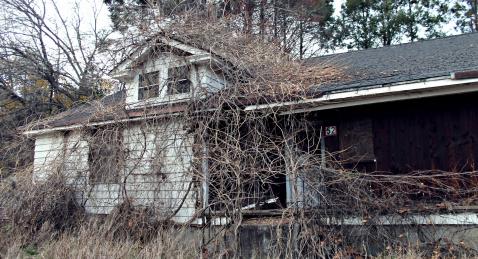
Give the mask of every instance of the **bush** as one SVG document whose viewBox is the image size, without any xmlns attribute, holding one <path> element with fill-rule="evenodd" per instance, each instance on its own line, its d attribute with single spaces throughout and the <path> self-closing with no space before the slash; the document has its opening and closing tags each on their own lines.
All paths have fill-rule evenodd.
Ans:
<svg viewBox="0 0 478 259">
<path fill-rule="evenodd" d="M 35 183 L 32 179 L 32 172 L 29 170 L 17 173 L 15 178 L 1 183 L 0 190 L 0 205 L 4 210 L 6 216 L 10 231 L 23 236 L 27 243 L 39 238 L 39 236 L 52 235 L 77 227 L 84 217 L 84 210 L 77 202 L 73 188 L 67 185 L 63 176 L 59 174 L 53 174 L 43 181 Z"/>
</svg>

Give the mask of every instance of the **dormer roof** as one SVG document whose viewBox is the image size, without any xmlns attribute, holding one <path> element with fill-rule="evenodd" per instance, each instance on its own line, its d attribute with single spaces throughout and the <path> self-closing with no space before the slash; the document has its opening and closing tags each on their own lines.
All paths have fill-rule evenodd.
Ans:
<svg viewBox="0 0 478 259">
<path fill-rule="evenodd" d="M 135 67 L 147 60 L 155 49 L 160 48 L 166 49 L 167 48 L 174 52 L 178 52 L 182 56 L 184 56 L 186 61 L 193 64 L 195 63 L 208 62 L 219 65 L 224 63 L 224 59 L 219 55 L 211 50 L 207 50 L 196 47 L 192 44 L 185 43 L 184 40 L 180 40 L 175 38 L 158 36 L 145 42 L 147 43 L 139 47 L 119 63 L 110 71 L 110 75 L 114 78 L 120 79 L 131 76 L 131 73 Z"/>
</svg>

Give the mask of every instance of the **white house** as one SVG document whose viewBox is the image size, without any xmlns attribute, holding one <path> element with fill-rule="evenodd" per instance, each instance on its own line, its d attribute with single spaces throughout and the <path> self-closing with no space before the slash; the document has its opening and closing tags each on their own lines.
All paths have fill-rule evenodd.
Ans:
<svg viewBox="0 0 478 259">
<path fill-rule="evenodd" d="M 127 198 L 135 205 L 153 207 L 159 216 L 179 222 L 187 222 L 193 219 L 202 196 L 202 186 L 194 181 L 191 171 L 193 160 L 193 140 L 179 115 L 184 111 L 188 101 L 194 98 L 203 98 L 209 93 L 217 91 L 225 86 L 225 79 L 218 68 L 220 61 L 213 54 L 170 39 L 163 39 L 150 47 L 145 47 L 135 52 L 112 71 L 111 75 L 125 83 L 125 90 L 109 96 L 98 102 L 82 106 L 42 122 L 26 133 L 35 138 L 34 175 L 36 179 L 43 179 L 55 170 L 59 170 L 67 176 L 67 180 L 76 188 L 79 201 L 84 204 L 88 213 L 106 214 Z"/>
<path fill-rule="evenodd" d="M 198 160 L 197 154 L 208 150 L 189 133 L 190 128 L 183 121 L 189 100 L 203 99 L 227 86 L 224 60 L 208 51 L 202 50 L 172 39 L 162 39 L 156 44 L 139 50 L 113 70 L 112 76 L 124 82 L 125 89 L 94 103 L 76 108 L 41 123 L 24 133 L 35 138 L 34 174 L 39 180 L 55 170 L 61 170 L 77 191 L 78 199 L 90 213 L 105 214 L 127 199 L 135 205 L 152 207 L 159 216 L 179 222 L 194 222 L 196 214 L 207 206 L 209 184 L 196 177 L 195 173 L 207 174 L 207 162 Z M 447 170 L 474 166 L 478 160 L 476 149 L 478 108 L 473 100 L 478 92 L 478 33 L 441 39 L 327 56 L 308 60 L 308 64 L 321 63 L 336 64 L 344 69 L 345 75 L 333 82 L 315 87 L 315 97 L 278 103 L 254 104 L 242 107 L 244 112 L 275 108 L 279 116 L 307 113 L 319 130 L 316 150 L 323 152 L 338 148 L 352 151 L 339 154 L 338 159 L 348 160 L 356 167 L 401 173 L 409 169 L 434 169 Z M 292 191 L 290 175 L 285 167 L 281 187 L 283 206 L 301 199 L 295 196 L 307 193 L 306 187 L 298 181 L 296 195 Z M 476 215 L 469 217 L 465 213 L 463 217 L 446 217 L 448 221 L 432 220 L 441 224 L 477 224 Z M 324 140 L 322 128 L 330 128 L 328 140 Z M 417 100 L 427 104 L 424 108 L 417 109 Z M 431 144 L 425 148 L 420 142 L 429 139 Z M 432 222 L 420 217 L 416 222 Z M 403 128 L 397 127 L 405 121 L 408 126 Z M 354 220 L 349 224 L 360 224 L 360 219 Z M 448 159 L 466 157 L 466 161 Z M 440 127 L 435 127 L 437 121 L 441 121 Z"/>
</svg>

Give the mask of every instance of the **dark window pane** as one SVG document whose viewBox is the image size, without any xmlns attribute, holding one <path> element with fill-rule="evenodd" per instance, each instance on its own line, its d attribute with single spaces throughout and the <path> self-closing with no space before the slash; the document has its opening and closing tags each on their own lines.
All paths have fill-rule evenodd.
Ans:
<svg viewBox="0 0 478 259">
<path fill-rule="evenodd" d="M 187 79 L 185 80 L 179 80 L 176 85 L 177 94 L 178 93 L 186 93 L 190 92 L 190 84 L 191 82 Z"/>
<path fill-rule="evenodd" d="M 168 71 L 168 93 L 169 95 L 185 93 L 189 93 L 190 91 L 191 82 L 189 79 L 189 67 L 185 66 L 181 67 L 170 68 Z"/>
<path fill-rule="evenodd" d="M 120 131 L 116 129 L 106 129 L 97 129 L 92 132 L 92 137 L 89 146 L 89 154 L 88 158 L 89 166 L 89 180 L 91 184 L 118 183 L 124 158 L 123 155 L 124 154 L 122 146 L 122 135 Z"/>
<path fill-rule="evenodd" d="M 141 75 L 140 74 L 139 78 L 138 99 L 140 100 L 152 98 L 160 96 L 159 95 L 159 72 L 157 71 L 153 72 Z"/>
<path fill-rule="evenodd" d="M 147 99 L 157 97 L 159 96 L 159 85 L 152 85 L 154 86 L 142 87 L 144 88 L 139 88 L 138 97 L 139 100 Z"/>
</svg>

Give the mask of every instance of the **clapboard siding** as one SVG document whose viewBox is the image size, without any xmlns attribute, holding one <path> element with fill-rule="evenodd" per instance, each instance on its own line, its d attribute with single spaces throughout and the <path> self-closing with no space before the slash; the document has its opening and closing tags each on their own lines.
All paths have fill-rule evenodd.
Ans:
<svg viewBox="0 0 478 259">
<path fill-rule="evenodd" d="M 120 179 L 115 183 L 100 183 L 92 184 L 89 180 L 89 145 L 90 137 L 79 132 L 61 133 L 37 136 L 35 146 L 35 161 L 34 165 L 36 178 L 43 179 L 54 170 L 61 170 L 64 174 L 68 183 L 76 189 L 78 201 L 82 203 L 89 213 L 100 214 L 110 213 L 117 205 L 127 199 L 137 206 L 143 206 L 153 208 L 159 217 L 171 218 L 177 222 L 184 222 L 189 221 L 196 210 L 197 195 L 191 181 L 193 180 L 191 167 L 193 158 L 192 145 L 192 138 L 186 134 L 182 123 L 177 120 L 169 120 L 157 123 L 130 125 L 123 130 L 123 147 L 125 151 L 124 168 L 118 168 Z"/>
<path fill-rule="evenodd" d="M 63 134 L 59 133 L 54 133 L 42 135 L 37 137 L 35 141 L 34 164 L 34 180 L 38 181 L 46 179 L 50 173 L 56 170 L 62 159 L 61 155 L 63 150 Z"/>
<path fill-rule="evenodd" d="M 190 220 L 190 216 L 195 210 L 195 195 L 192 190 L 188 191 L 189 184 L 192 180 L 191 170 L 192 158 L 192 141 L 186 134 L 181 123 L 172 121 L 158 126 L 133 126 L 124 131 L 125 141 L 125 146 L 128 152 L 127 156 L 125 172 L 125 193 L 128 198 L 133 200 L 134 204 L 156 208 L 159 215 L 170 218 L 184 199 L 182 207 L 173 219 L 179 222 L 184 222 Z"/>
<path fill-rule="evenodd" d="M 226 81 L 223 75 L 218 74 L 212 70 L 209 65 L 199 64 L 192 65 L 184 61 L 184 57 L 175 55 L 175 54 L 163 52 L 161 53 L 154 59 L 149 60 L 138 66 L 131 77 L 124 79 L 126 88 L 126 103 L 135 108 L 142 107 L 147 103 L 160 103 L 175 102 L 191 98 L 200 98 L 204 97 L 206 93 L 215 92 L 220 90 L 226 86 Z M 172 67 L 177 67 L 179 66 L 189 66 L 189 76 L 191 83 L 191 92 L 187 94 L 181 94 L 169 95 L 167 92 L 168 69 Z M 139 100 L 138 95 L 139 75 L 145 73 L 149 73 L 152 72 L 159 72 L 159 96 L 151 100 Z"/>
</svg>

